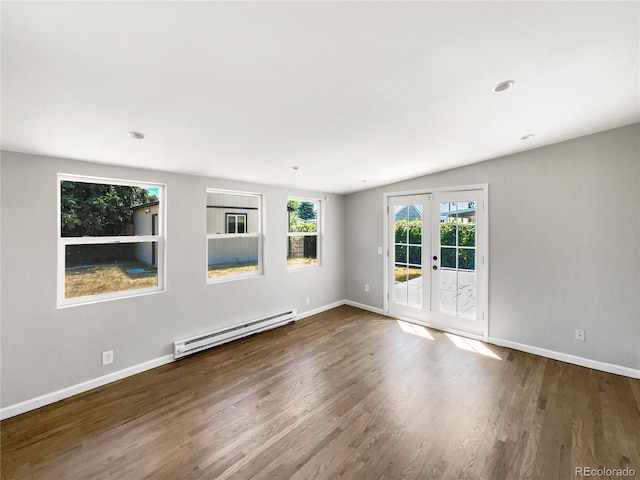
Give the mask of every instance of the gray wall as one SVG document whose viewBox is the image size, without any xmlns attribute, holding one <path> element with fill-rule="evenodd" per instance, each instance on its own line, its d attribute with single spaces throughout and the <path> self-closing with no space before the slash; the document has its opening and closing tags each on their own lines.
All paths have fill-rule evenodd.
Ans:
<svg viewBox="0 0 640 480">
<path fill-rule="evenodd" d="M 509 156 L 350 195 L 346 199 L 346 299 L 377 308 L 383 308 L 383 257 L 377 254 L 377 247 L 383 245 L 383 192 L 489 183 L 489 227 L 489 336 L 496 338 L 637 369 L 640 365 L 640 145 L 640 125 L 636 124 Z M 586 329 L 586 342 L 574 341 L 574 328 Z M 370 284 L 370 293 L 364 293 L 364 284 Z"/>
<path fill-rule="evenodd" d="M 490 183 L 490 280 L 490 336 L 636 369 L 640 367 L 640 125 L 637 124 L 518 154 L 347 196 L 329 195 L 324 207 L 323 268 L 287 272 L 285 267 L 287 217 L 282 213 L 288 196 L 324 198 L 324 194 L 176 174 L 138 170 L 2 151 L 0 168 L 1 196 L 1 336 L 2 394 L 0 405 L 4 407 L 170 354 L 172 340 L 293 306 L 303 312 L 346 299 L 382 309 L 383 301 L 383 257 L 377 254 L 377 247 L 383 245 L 383 192 Z M 56 309 L 56 176 L 58 172 L 167 183 L 167 292 L 63 309 Z M 264 193 L 264 276 L 210 285 L 206 284 L 205 188 L 241 190 Z M 115 364 L 101 367 L 101 351 L 114 349 Z M 574 328 L 585 328 L 588 341 L 581 343 L 573 340 Z M 370 293 L 364 293 L 364 283 L 370 284 Z M 305 306 L 305 297 L 311 298 L 311 306 Z"/>
<path fill-rule="evenodd" d="M 2 389 L 1 406 L 7 406 L 170 354 L 174 340 L 295 306 L 301 313 L 344 299 L 344 197 L 337 195 L 326 195 L 329 199 L 324 206 L 323 267 L 286 272 L 287 230 L 286 200 L 288 196 L 324 198 L 324 193 L 280 188 L 193 176 L 124 168 L 2 151 L 1 167 L 2 243 L 1 341 Z M 163 183 L 167 183 L 167 292 L 61 309 L 56 309 L 56 253 L 57 223 L 56 190 L 58 172 Z M 206 284 L 206 188 L 217 188 L 263 193 L 266 222 L 264 226 L 264 276 L 217 284 Z M 101 351 L 114 350 L 114 365 L 101 367 Z M 311 298 L 311 306 L 304 305 L 306 297 Z"/>
</svg>

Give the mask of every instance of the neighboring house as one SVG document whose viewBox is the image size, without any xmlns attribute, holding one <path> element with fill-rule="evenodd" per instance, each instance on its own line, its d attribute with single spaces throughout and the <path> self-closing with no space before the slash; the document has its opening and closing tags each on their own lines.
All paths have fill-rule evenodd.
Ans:
<svg viewBox="0 0 640 480">
<path fill-rule="evenodd" d="M 153 235 L 158 234 L 159 202 L 155 201 L 135 207 L 133 209 L 133 235 Z M 157 267 L 157 242 L 147 242 L 143 243 L 136 243 L 134 249 L 134 255 L 137 260 L 148 264 Z"/>
<path fill-rule="evenodd" d="M 395 221 L 404 220 L 408 219 L 410 221 L 418 220 L 422 220 L 422 214 L 421 209 L 416 205 L 408 205 L 403 207 L 395 213 Z"/>
<path fill-rule="evenodd" d="M 208 265 L 211 267 L 215 266 L 257 263 L 258 259 L 257 237 L 244 237 L 240 235 L 258 232 L 259 213 L 257 197 L 215 192 L 208 192 L 207 197 L 207 234 L 226 235 L 234 236 L 209 240 L 208 257 Z"/>
<path fill-rule="evenodd" d="M 451 217 L 456 216 L 461 219 L 461 223 L 475 223 L 476 211 L 475 207 L 469 208 L 468 204 L 462 203 L 468 207 L 454 212 L 440 212 L 440 221 L 445 222 L 449 221 Z M 395 213 L 395 221 L 405 220 L 408 218 L 409 221 L 422 220 L 422 214 L 420 205 L 408 205 L 403 207 Z"/>
<path fill-rule="evenodd" d="M 441 212 L 441 216 L 440 219 L 442 223 L 449 221 L 453 221 L 451 217 L 457 216 L 461 223 L 475 223 L 476 214 L 476 210 L 474 206 L 474 208 L 461 209 L 456 212 Z"/>
</svg>

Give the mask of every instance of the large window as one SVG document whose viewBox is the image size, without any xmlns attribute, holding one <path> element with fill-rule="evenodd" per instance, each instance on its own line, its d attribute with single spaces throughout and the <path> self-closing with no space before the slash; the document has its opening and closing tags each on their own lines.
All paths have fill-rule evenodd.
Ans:
<svg viewBox="0 0 640 480">
<path fill-rule="evenodd" d="M 209 282 L 214 282 L 262 274 L 261 252 L 262 248 L 261 225 L 261 196 L 257 194 L 211 190 L 207 190 L 207 277 Z"/>
<path fill-rule="evenodd" d="M 58 297 L 58 306 L 65 306 L 124 297 L 163 290 L 164 230 L 164 185 L 64 175 L 59 175 Z"/>
<path fill-rule="evenodd" d="M 319 225 L 320 225 L 320 200 L 298 199 L 293 198 L 288 200 L 287 204 L 288 224 L 288 237 L 287 268 L 294 269 L 320 265 Z"/>
</svg>

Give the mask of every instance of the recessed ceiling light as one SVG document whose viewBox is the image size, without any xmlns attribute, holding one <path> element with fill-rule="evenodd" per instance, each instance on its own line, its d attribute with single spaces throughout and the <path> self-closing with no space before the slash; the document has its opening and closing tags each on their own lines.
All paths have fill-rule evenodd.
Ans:
<svg viewBox="0 0 640 480">
<path fill-rule="evenodd" d="M 531 133 L 526 135 L 522 137 L 521 136 L 521 140 L 526 140 L 531 138 L 535 136 L 535 135 Z"/>
<path fill-rule="evenodd" d="M 496 93 L 504 91 L 512 87 L 515 83 L 513 80 L 508 80 L 499 83 L 493 87 L 493 92 L 497 92 Z"/>
<path fill-rule="evenodd" d="M 144 134 L 140 132 L 131 131 L 126 134 L 131 138 L 140 140 L 145 138 L 145 136 Z"/>
</svg>

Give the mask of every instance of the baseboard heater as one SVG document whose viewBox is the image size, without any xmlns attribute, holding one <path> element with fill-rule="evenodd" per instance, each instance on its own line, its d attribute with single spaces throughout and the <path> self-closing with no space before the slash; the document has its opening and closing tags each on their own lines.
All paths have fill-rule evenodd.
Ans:
<svg viewBox="0 0 640 480">
<path fill-rule="evenodd" d="M 297 309 L 294 308 L 287 311 L 253 320 L 233 326 L 218 330 L 201 334 L 174 342 L 174 359 L 176 360 L 212 347 L 264 331 L 275 328 L 294 321 L 297 315 Z"/>
</svg>

